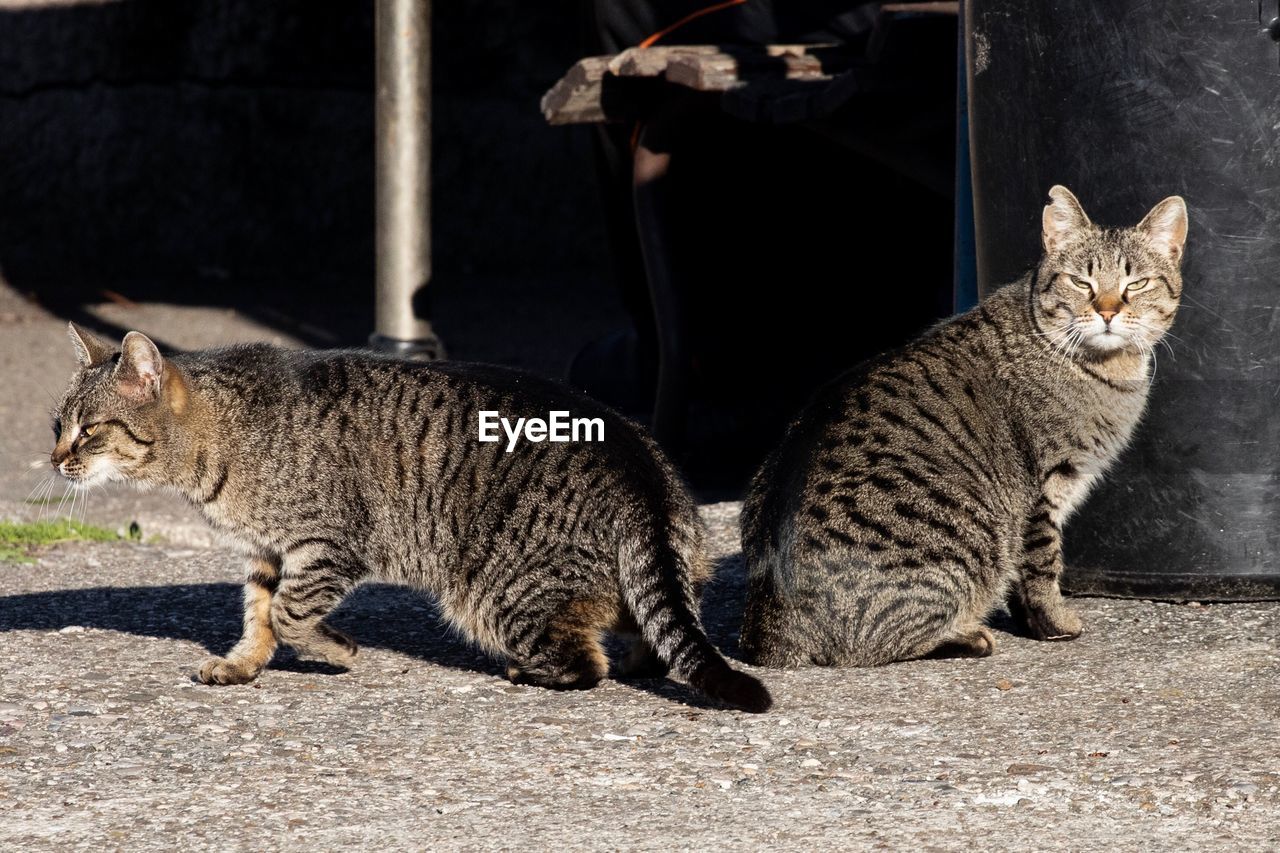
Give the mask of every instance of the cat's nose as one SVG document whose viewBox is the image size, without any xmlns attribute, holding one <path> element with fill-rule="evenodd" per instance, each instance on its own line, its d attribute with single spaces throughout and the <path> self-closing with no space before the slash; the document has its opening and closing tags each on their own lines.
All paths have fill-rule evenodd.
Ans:
<svg viewBox="0 0 1280 853">
<path fill-rule="evenodd" d="M 1100 310 L 1096 312 L 1101 316 L 1105 323 L 1109 326 L 1112 320 L 1118 312 L 1114 310 Z"/>
<path fill-rule="evenodd" d="M 69 451 L 61 448 L 55 448 L 50 457 L 51 462 L 56 469 L 61 463 L 67 459 L 69 455 Z"/>
</svg>

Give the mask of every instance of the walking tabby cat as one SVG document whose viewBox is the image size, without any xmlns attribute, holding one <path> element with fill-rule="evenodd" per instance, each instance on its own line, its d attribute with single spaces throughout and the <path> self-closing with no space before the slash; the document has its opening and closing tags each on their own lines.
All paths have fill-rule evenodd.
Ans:
<svg viewBox="0 0 1280 853">
<path fill-rule="evenodd" d="M 323 620 L 358 583 L 375 579 L 417 587 L 435 594 L 444 615 L 462 634 L 507 662 L 512 680 L 559 688 L 591 687 L 609 671 L 600 636 L 608 630 L 635 637 L 629 669 L 670 671 L 710 696 L 747 711 L 766 711 L 772 700 L 759 680 L 731 668 L 702 632 L 698 602 L 712 568 L 704 550 L 704 528 L 679 478 L 651 440 L 629 421 L 575 393 L 519 372 L 468 364 L 415 364 L 358 352 L 298 352 L 255 344 L 163 357 L 146 336 L 130 331 L 118 351 L 71 326 L 81 366 L 55 412 L 53 464 L 76 484 L 123 480 L 175 489 L 196 504 L 210 522 L 241 544 L 249 556 L 243 638 L 225 657 L 206 661 L 197 677 L 207 684 L 247 683 L 258 676 L 280 643 L 340 667 L 352 665 L 357 645 Z M 603 420 L 603 442 L 522 443 L 515 453 L 477 436 L 481 410 L 522 418 L 566 411 Z"/>
</svg>

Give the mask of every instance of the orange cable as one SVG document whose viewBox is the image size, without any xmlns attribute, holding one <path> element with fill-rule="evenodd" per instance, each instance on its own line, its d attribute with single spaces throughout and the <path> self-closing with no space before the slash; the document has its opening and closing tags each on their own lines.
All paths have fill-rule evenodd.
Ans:
<svg viewBox="0 0 1280 853">
<path fill-rule="evenodd" d="M 736 6 L 745 4 L 748 0 L 727 0 L 695 11 L 672 24 L 648 36 L 636 46 L 640 48 L 649 48 L 665 36 L 696 19 L 712 13 Z M 634 125 L 630 141 L 630 150 L 634 153 L 637 147 L 642 124 L 638 120 Z"/>
<path fill-rule="evenodd" d="M 650 47 L 659 40 L 677 29 L 694 20 L 708 14 L 728 8 L 744 4 L 748 0 L 727 0 L 693 12 L 671 25 L 660 30 L 649 36 L 639 43 L 638 47 L 643 48 Z"/>
</svg>

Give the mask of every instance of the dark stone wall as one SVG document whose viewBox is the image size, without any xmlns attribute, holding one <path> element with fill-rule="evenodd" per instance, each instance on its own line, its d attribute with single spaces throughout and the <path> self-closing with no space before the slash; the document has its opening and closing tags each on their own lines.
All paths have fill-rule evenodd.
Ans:
<svg viewBox="0 0 1280 853">
<path fill-rule="evenodd" d="M 148 282 L 165 281 L 171 300 L 197 299 L 183 290 L 209 283 L 231 290 L 240 282 L 280 279 L 371 290 L 373 262 L 373 3 L 369 0 L 129 0 L 113 3 L 0 9 L 0 273 L 18 288 L 76 292 L 131 282 L 135 299 L 149 297 Z M 581 25 L 575 0 L 486 0 L 480 3 L 435 3 L 434 206 L 437 271 L 483 272 L 575 268 L 604 262 L 590 151 L 585 133 L 547 128 L 538 111 L 538 97 L 582 52 Z"/>
</svg>

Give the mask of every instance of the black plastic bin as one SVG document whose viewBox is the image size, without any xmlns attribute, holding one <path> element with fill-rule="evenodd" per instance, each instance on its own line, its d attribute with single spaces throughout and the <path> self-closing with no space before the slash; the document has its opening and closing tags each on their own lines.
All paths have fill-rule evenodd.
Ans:
<svg viewBox="0 0 1280 853">
<path fill-rule="evenodd" d="M 1253 2 L 1206 3 L 1201 0 L 1082 0 L 1030 3 L 1020 0 L 967 0 L 965 25 L 979 285 L 982 294 L 1016 278 L 1034 263 L 1039 251 L 1039 219 L 1048 188 L 1058 182 L 1073 190 L 1094 222 L 1132 225 L 1165 195 L 1183 194 L 1191 214 L 1181 311 L 1158 367 L 1147 415 L 1131 447 L 1067 528 L 1067 588 L 1072 592 L 1168 599 L 1231 600 L 1280 597 L 1280 64 L 1276 0 Z"/>
</svg>

